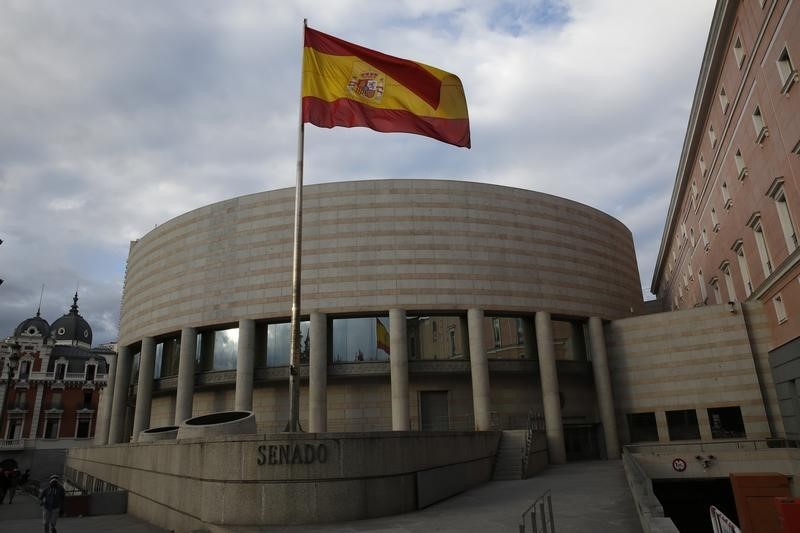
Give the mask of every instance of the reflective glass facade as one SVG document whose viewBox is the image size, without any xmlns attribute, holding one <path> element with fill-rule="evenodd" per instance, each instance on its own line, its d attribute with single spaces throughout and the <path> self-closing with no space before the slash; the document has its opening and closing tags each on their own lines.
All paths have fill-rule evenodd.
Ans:
<svg viewBox="0 0 800 533">
<path fill-rule="evenodd" d="M 333 363 L 374 362 L 389 360 L 389 317 L 367 317 L 363 318 L 332 319 L 332 347 L 331 351 Z"/>
</svg>

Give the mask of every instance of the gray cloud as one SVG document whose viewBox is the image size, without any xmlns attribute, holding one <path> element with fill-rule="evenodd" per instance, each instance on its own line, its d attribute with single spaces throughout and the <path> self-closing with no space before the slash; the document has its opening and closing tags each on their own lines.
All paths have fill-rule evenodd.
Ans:
<svg viewBox="0 0 800 533">
<path fill-rule="evenodd" d="M 76 285 L 80 283 L 81 311 L 94 327 L 96 343 L 115 338 L 128 242 L 181 212 L 233 196 L 293 185 L 298 106 L 301 21 L 307 15 L 313 27 L 382 51 L 418 60 L 459 74 L 468 93 L 474 149 L 467 151 L 419 137 L 342 129 L 306 129 L 306 182 L 374 178 L 416 177 L 477 180 L 539 190 L 584 202 L 614 215 L 630 227 L 636 240 L 643 286 L 649 284 L 714 2 L 672 2 L 415 0 L 373 2 L 304 0 L 292 3 L 189 1 L 83 1 L 78 3 L 6 1 L 0 25 L 0 236 L 5 241 L 0 250 L 0 337 L 37 309 L 41 284 L 47 285 L 42 314 L 51 321 L 68 310 Z"/>
</svg>

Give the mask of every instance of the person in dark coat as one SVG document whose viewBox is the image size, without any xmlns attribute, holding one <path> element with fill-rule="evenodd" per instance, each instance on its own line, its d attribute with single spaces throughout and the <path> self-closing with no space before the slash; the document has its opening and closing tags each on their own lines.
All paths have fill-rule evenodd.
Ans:
<svg viewBox="0 0 800 533">
<path fill-rule="evenodd" d="M 56 523 L 65 498 L 65 492 L 59 481 L 59 477 L 53 474 L 50 478 L 48 487 L 43 490 L 40 496 L 40 503 L 42 507 L 44 531 L 46 533 L 57 533 L 56 527 Z"/>
<path fill-rule="evenodd" d="M 9 495 L 9 499 L 8 503 L 11 504 L 13 501 L 15 494 L 20 483 L 21 475 L 19 469 L 15 468 L 10 473 L 8 477 L 9 482 L 8 491 Z"/>
<path fill-rule="evenodd" d="M 10 471 L 0 467 L 0 504 L 3 504 L 6 494 L 11 486 Z"/>
</svg>

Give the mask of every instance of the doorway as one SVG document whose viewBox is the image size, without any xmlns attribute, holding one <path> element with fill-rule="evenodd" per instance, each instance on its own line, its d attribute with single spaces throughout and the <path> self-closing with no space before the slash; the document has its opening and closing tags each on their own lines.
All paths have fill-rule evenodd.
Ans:
<svg viewBox="0 0 800 533">
<path fill-rule="evenodd" d="M 596 425 L 592 424 L 581 424 L 577 425 L 564 425 L 564 435 L 567 460 L 570 461 L 593 460 L 600 459 L 600 452 L 597 437 L 598 429 Z"/>
<path fill-rule="evenodd" d="M 448 391 L 419 391 L 420 409 L 420 431 L 449 431 L 449 425 L 448 396 Z"/>
</svg>

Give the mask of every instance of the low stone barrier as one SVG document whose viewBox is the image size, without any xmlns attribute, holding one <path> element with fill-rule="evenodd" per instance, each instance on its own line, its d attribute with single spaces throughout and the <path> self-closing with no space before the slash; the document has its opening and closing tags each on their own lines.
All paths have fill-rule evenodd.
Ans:
<svg viewBox="0 0 800 533">
<path fill-rule="evenodd" d="M 166 529 L 181 531 L 218 526 L 253 526 L 335 522 L 383 516 L 411 511 L 465 490 L 489 480 L 500 432 L 386 432 L 382 433 L 349 433 L 249 435 L 114 445 L 70 450 L 67 461 L 68 467 L 128 491 L 128 512 Z"/>
</svg>

